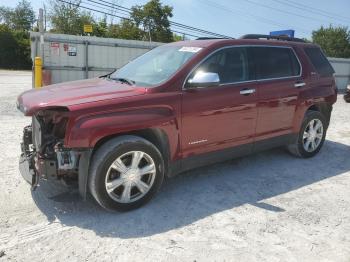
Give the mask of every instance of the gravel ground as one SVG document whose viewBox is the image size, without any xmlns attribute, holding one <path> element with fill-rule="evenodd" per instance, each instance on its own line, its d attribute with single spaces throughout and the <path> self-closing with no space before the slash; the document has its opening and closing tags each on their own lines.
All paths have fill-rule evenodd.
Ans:
<svg viewBox="0 0 350 262">
<path fill-rule="evenodd" d="M 0 71 L 0 146 L 3 150 L 0 159 L 0 261 L 81 261 L 85 260 L 118 261 L 283 261 L 350 261 L 350 104 L 345 104 L 340 95 L 333 111 L 332 119 L 324 147 L 316 157 L 306 160 L 294 158 L 281 149 L 273 150 L 191 171 L 167 181 L 158 195 L 147 206 L 127 213 L 107 213 L 91 201 L 85 202 L 79 199 L 78 194 L 63 187 L 43 183 L 35 192 L 31 192 L 29 186 L 20 176 L 17 166 L 22 129 L 30 120 L 15 109 L 15 96 L 31 87 L 31 73 L 18 71 Z"/>
</svg>

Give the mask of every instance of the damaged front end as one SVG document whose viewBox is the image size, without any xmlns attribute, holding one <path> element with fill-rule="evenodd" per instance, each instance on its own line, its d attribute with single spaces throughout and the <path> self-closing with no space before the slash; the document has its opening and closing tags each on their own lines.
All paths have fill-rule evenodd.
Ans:
<svg viewBox="0 0 350 262">
<path fill-rule="evenodd" d="M 33 190 L 35 189 L 39 183 L 40 179 L 56 179 L 69 183 L 77 180 L 79 159 L 81 152 L 78 150 L 69 149 L 64 147 L 64 140 L 66 128 L 68 120 L 67 110 L 63 109 L 58 110 L 47 110 L 41 111 L 32 116 L 32 124 L 24 128 L 23 133 L 23 140 L 21 144 L 22 153 L 20 159 L 19 166 L 21 174 L 26 181 L 31 184 Z"/>
</svg>

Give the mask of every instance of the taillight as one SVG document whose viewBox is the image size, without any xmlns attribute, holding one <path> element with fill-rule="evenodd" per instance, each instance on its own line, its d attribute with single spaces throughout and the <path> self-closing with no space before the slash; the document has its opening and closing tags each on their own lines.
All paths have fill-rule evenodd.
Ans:
<svg viewBox="0 0 350 262">
<path fill-rule="evenodd" d="M 338 94 L 338 89 L 335 79 L 335 77 L 333 77 L 333 83 L 332 83 L 335 90 L 336 94 Z"/>
</svg>

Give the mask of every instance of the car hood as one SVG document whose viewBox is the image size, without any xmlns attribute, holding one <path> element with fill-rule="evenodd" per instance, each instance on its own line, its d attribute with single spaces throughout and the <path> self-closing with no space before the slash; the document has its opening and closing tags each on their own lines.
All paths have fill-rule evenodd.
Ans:
<svg viewBox="0 0 350 262">
<path fill-rule="evenodd" d="M 69 109 L 72 106 L 79 104 L 99 101 L 102 100 L 115 99 L 145 94 L 146 90 L 145 88 L 133 86 L 103 78 L 96 78 L 92 79 L 68 82 L 47 86 L 40 89 L 33 89 L 20 94 L 17 100 L 17 106 L 25 115 L 29 116 L 40 110 L 58 107 L 65 107 Z"/>
</svg>

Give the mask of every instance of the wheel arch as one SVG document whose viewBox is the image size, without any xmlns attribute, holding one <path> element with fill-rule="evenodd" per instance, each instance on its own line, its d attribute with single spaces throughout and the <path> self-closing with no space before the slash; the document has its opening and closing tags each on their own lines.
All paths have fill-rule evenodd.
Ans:
<svg viewBox="0 0 350 262">
<path fill-rule="evenodd" d="M 169 165 L 170 159 L 170 145 L 168 136 L 165 131 L 159 128 L 145 128 L 147 129 L 136 130 L 125 132 L 110 135 L 103 137 L 97 141 L 93 149 L 92 154 L 93 155 L 103 144 L 112 139 L 118 137 L 120 137 L 128 135 L 132 135 L 140 137 L 154 144 L 161 153 L 163 157 L 165 166 L 165 171 L 167 171 Z"/>
<path fill-rule="evenodd" d="M 305 115 L 307 111 L 317 111 L 321 113 L 325 118 L 327 122 L 327 127 L 328 127 L 330 120 L 330 118 L 332 110 L 333 107 L 331 103 L 325 102 L 317 102 L 319 103 L 315 103 L 309 106 L 305 112 Z"/>
<path fill-rule="evenodd" d="M 303 120 L 308 111 L 315 111 L 319 112 L 325 117 L 327 126 L 325 127 L 328 128 L 329 123 L 332 110 L 333 107 L 331 102 L 323 101 L 319 101 L 307 100 L 298 106 L 295 113 L 293 128 L 293 133 L 298 133 L 300 129 Z"/>
</svg>

